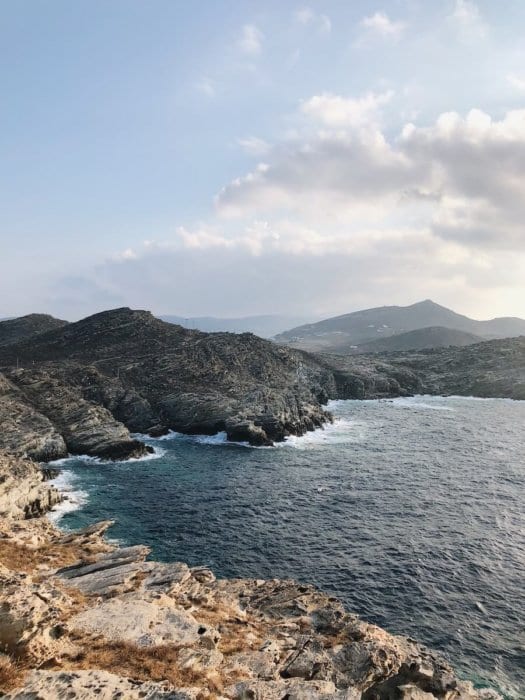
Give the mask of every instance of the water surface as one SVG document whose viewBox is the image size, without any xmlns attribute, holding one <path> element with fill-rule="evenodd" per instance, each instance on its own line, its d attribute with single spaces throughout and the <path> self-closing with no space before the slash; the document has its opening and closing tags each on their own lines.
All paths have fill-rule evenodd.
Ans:
<svg viewBox="0 0 525 700">
<path fill-rule="evenodd" d="M 156 558 L 210 566 L 219 576 L 264 577 L 290 577 L 313 583 L 341 598 L 349 609 L 395 633 L 411 636 L 444 653 L 462 676 L 504 691 L 509 698 L 525 698 L 525 654 L 524 613 L 525 549 L 523 500 L 525 492 L 525 403 L 502 400 L 420 397 L 389 401 L 335 401 L 330 406 L 337 418 L 334 425 L 275 448 L 253 448 L 225 443 L 223 436 L 196 438 L 176 436 L 150 441 L 158 451 L 157 458 L 123 463 L 102 463 L 95 460 L 68 459 L 61 481 L 73 489 L 78 503 L 56 513 L 63 527 L 78 527 L 110 516 L 118 521 L 110 534 L 124 543 L 148 543 Z"/>
</svg>

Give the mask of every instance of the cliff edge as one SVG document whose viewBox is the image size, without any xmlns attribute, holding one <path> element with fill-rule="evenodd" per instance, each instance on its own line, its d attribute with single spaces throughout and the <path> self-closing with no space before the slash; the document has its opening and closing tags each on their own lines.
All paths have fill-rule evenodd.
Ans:
<svg viewBox="0 0 525 700">
<path fill-rule="evenodd" d="M 191 700 L 223 699 L 306 700 L 488 700 L 500 697 L 491 690 L 475 690 L 470 683 L 459 680 L 446 660 L 411 639 L 392 635 L 346 611 L 340 602 L 313 587 L 295 581 L 242 579 L 218 580 L 208 568 L 191 568 L 180 562 L 166 564 L 147 560 L 147 546 L 115 547 L 102 538 L 111 521 L 102 522 L 72 534 L 59 531 L 46 518 L 30 518 L 25 506 L 32 497 L 39 468 L 34 464 L 1 456 L 0 503 L 0 616 L 0 687 L 6 700 L 81 700 L 152 699 Z M 41 501 L 51 506 L 54 499 L 40 493 Z"/>
</svg>

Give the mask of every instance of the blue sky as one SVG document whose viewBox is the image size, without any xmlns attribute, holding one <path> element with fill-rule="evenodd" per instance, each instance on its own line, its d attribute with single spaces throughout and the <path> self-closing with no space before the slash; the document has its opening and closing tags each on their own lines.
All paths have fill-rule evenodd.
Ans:
<svg viewBox="0 0 525 700">
<path fill-rule="evenodd" d="M 525 315 L 525 110 L 525 4 L 517 0 L 500 3 L 467 0 L 364 2 L 281 2 L 124 0 L 120 1 L 3 0 L 0 4 L 0 211 L 0 316 L 44 310 L 70 319 L 124 303 L 162 313 L 233 315 L 264 313 L 330 315 L 386 303 L 404 304 L 429 297 L 474 316 Z"/>
</svg>

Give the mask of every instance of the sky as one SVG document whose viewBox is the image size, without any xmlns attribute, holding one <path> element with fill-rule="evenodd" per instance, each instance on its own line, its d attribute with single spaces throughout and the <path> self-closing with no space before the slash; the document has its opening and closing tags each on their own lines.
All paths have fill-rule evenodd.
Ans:
<svg viewBox="0 0 525 700">
<path fill-rule="evenodd" d="M 41 311 L 72 320 L 118 305 L 149 309 L 158 314 L 237 316 L 275 313 L 319 318 L 381 305 L 411 303 L 428 298 L 477 318 L 525 314 L 525 3 L 521 0 L 400 0 L 370 1 L 212 0 L 0 0 L 0 317 Z"/>
</svg>

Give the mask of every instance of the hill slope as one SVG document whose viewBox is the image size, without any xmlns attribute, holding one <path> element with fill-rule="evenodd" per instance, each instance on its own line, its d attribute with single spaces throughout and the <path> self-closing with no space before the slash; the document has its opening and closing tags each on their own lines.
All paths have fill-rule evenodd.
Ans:
<svg viewBox="0 0 525 700">
<path fill-rule="evenodd" d="M 32 337 L 36 335 L 60 328 L 66 325 L 69 322 L 58 319 L 46 314 L 31 314 L 22 317 L 9 319 L 0 321 L 0 345 L 6 345 L 18 342 Z"/>
<path fill-rule="evenodd" d="M 354 353 L 387 352 L 409 350 L 416 350 L 455 346 L 459 347 L 482 342 L 482 338 L 474 334 L 439 326 L 433 326 L 403 333 L 384 338 L 379 338 L 369 342 L 358 345 Z"/>
<path fill-rule="evenodd" d="M 451 393 L 525 398 L 525 338 L 484 342 L 467 347 L 365 355 L 314 355 L 281 346 L 251 334 L 205 333 L 166 323 L 145 312 L 125 308 L 104 312 L 10 345 L 0 346 L 0 448 L 11 454 L 45 460 L 61 457 L 68 453 L 96 455 L 115 460 L 142 455 L 150 450 L 129 432 L 159 435 L 170 429 L 184 433 L 211 434 L 224 430 L 229 439 L 262 446 L 313 429 L 332 419 L 322 406 L 329 399 L 396 397 L 419 393 Z"/>
<path fill-rule="evenodd" d="M 50 428 L 55 427 L 71 451 L 98 454 L 111 452 L 112 437 L 105 447 L 92 443 L 91 436 L 79 440 L 80 426 L 92 425 L 91 435 L 107 416 L 101 414 L 99 408 L 109 411 L 111 419 L 133 431 L 158 433 L 171 429 L 183 432 L 212 434 L 224 430 L 234 440 L 247 440 L 255 444 L 268 444 L 290 433 L 299 434 L 320 425 L 329 418 L 320 404 L 328 399 L 333 382 L 331 375 L 311 358 L 250 334 L 204 333 L 163 322 L 147 312 L 123 308 L 101 313 L 16 344 L 0 347 L 0 364 L 4 369 L 4 394 L 12 402 L 18 398 L 17 409 L 24 418 L 24 423 L 33 430 L 38 421 L 28 410 L 28 405 L 37 411 L 39 420 L 56 445 L 57 438 Z M 119 455 L 126 436 L 112 424 Z M 14 412 L 7 401 L 4 422 Z"/>
<path fill-rule="evenodd" d="M 476 321 L 428 300 L 405 307 L 387 306 L 365 310 L 327 319 L 314 324 L 303 325 L 280 334 L 275 338 L 277 342 L 310 351 L 346 352 L 352 350 L 351 345 L 358 345 L 398 334 L 433 326 L 438 326 L 473 334 L 486 339 L 498 337 L 511 337 L 525 334 L 525 320 L 515 318 L 495 319 L 487 321 Z"/>
</svg>

